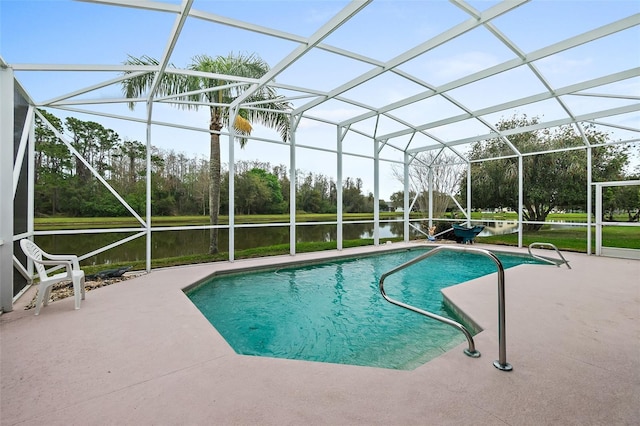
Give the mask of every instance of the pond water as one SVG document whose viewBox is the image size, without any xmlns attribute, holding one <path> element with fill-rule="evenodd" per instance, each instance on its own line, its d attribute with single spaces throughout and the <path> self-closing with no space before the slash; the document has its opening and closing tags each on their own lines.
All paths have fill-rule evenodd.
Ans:
<svg viewBox="0 0 640 426">
<path fill-rule="evenodd" d="M 209 242 L 209 230 L 196 229 L 192 230 L 168 231 L 157 231 L 152 233 L 152 258 L 157 259 L 203 254 L 208 252 Z M 132 235 L 135 233 L 93 233 L 76 235 L 49 235 L 36 237 L 36 242 L 44 250 L 51 253 L 88 253 Z M 240 250 L 289 243 L 289 226 L 257 227 L 244 227 L 235 229 L 235 249 Z M 141 237 L 84 260 L 83 265 L 97 265 L 123 262 L 140 261 L 145 259 L 146 239 Z M 337 226 L 320 224 L 296 225 L 296 239 L 298 243 L 311 242 L 329 242 L 337 240 Z M 373 239 L 374 231 L 374 223 L 354 223 L 344 222 L 343 227 L 343 240 L 365 239 Z M 496 235 L 517 232 L 516 223 L 493 223 L 485 222 L 486 229 L 479 236 Z M 403 236 L 403 222 L 382 222 L 380 226 L 380 238 L 394 238 Z M 227 251 L 228 243 L 228 231 L 222 228 L 219 232 L 219 246 L 221 251 Z M 420 236 L 418 232 L 410 227 L 411 239 Z"/>
<path fill-rule="evenodd" d="M 196 229 L 192 230 L 168 231 L 152 232 L 152 257 L 155 259 L 193 255 L 207 253 L 209 246 L 209 230 Z M 135 233 L 94 233 L 77 235 L 49 235 L 36 237 L 36 242 L 44 250 L 51 253 L 87 253 L 132 235 Z M 235 249 L 240 250 L 282 244 L 289 244 L 290 233 L 288 225 L 256 228 L 244 227 L 235 229 Z M 82 264 L 106 264 L 141 260 L 145 260 L 146 239 L 142 237 L 111 249 L 85 260 Z M 297 225 L 296 230 L 296 242 L 329 242 L 337 240 L 337 225 L 327 225 L 313 224 L 311 225 Z M 373 239 L 374 228 L 373 223 L 343 223 L 343 240 Z M 388 222 L 380 224 L 380 238 L 400 237 L 404 229 L 401 222 Z M 226 251 L 228 246 L 228 231 L 222 228 L 219 232 L 219 246 L 221 251 Z M 413 236 L 417 236 L 418 232 L 412 231 Z"/>
</svg>

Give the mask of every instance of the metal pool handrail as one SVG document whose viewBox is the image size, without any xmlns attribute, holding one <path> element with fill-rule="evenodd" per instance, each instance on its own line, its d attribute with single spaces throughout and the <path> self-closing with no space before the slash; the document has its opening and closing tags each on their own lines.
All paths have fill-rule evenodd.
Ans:
<svg viewBox="0 0 640 426">
<path fill-rule="evenodd" d="M 384 280 L 389 276 L 444 250 L 479 253 L 486 256 L 493 260 L 496 264 L 498 269 L 498 306 L 499 350 L 499 359 L 493 362 L 495 367 L 503 371 L 510 371 L 514 368 L 506 361 L 506 331 L 505 308 L 504 271 L 503 265 L 497 257 L 489 251 L 484 249 L 452 246 L 439 246 L 383 274 L 379 281 L 379 289 L 384 299 L 393 304 L 434 319 L 459 329 L 466 336 L 468 343 L 468 348 L 464 350 L 464 353 L 471 357 L 479 357 L 480 353 L 475 348 L 473 338 L 468 330 L 461 324 L 457 322 L 430 312 L 420 309 L 388 297 L 384 289 Z"/>
<path fill-rule="evenodd" d="M 568 262 L 554 244 L 550 243 L 538 242 L 532 242 L 528 247 L 528 251 L 529 255 L 539 260 L 554 264 L 560 268 L 560 264 L 556 264 L 556 263 L 550 260 L 532 253 L 531 249 L 534 247 L 549 247 L 554 249 L 561 259 L 564 264 L 571 270 L 571 267 Z"/>
</svg>

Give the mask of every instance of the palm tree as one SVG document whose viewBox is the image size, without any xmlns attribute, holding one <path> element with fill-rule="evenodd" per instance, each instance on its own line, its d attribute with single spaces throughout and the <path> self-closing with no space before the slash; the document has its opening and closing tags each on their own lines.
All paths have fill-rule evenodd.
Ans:
<svg viewBox="0 0 640 426">
<path fill-rule="evenodd" d="M 212 57 L 205 55 L 195 56 L 188 68 L 193 71 L 217 74 L 216 76 L 190 75 L 167 73 L 163 75 L 154 97 L 172 96 L 171 101 L 175 106 L 186 109 L 196 109 L 202 106 L 208 106 L 210 111 L 210 168 L 209 209 L 211 225 L 218 225 L 221 180 L 220 131 L 224 128 L 229 128 L 229 112 L 228 105 L 251 87 L 251 83 L 239 82 L 234 77 L 258 79 L 264 76 L 270 69 L 269 65 L 256 54 L 246 55 L 232 53 L 227 56 Z M 291 110 L 291 105 L 271 87 L 265 85 L 251 94 L 244 103 L 258 103 L 259 109 L 239 109 L 233 124 L 241 146 L 245 146 L 247 139 L 243 137 L 251 133 L 253 123 L 258 123 L 277 130 L 285 142 L 289 140 L 290 122 L 286 112 Z M 147 93 L 153 85 L 154 73 L 148 73 L 122 81 L 122 90 L 127 98 L 138 98 Z M 159 61 L 146 55 L 139 58 L 130 56 L 124 64 L 133 65 L 158 65 Z M 210 229 L 210 254 L 218 253 L 218 229 Z M 136 102 L 130 102 L 129 107 L 133 109 Z M 219 76 L 228 74 L 228 79 Z"/>
</svg>

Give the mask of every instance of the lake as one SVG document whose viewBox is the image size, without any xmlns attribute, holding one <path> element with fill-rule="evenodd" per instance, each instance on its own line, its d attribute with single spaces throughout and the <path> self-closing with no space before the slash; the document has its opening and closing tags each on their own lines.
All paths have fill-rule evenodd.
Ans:
<svg viewBox="0 0 640 426">
<path fill-rule="evenodd" d="M 209 230 L 195 229 L 194 230 L 156 231 L 152 232 L 152 258 L 157 259 L 171 257 L 177 257 L 207 253 L 209 246 Z M 48 235 L 36 237 L 36 243 L 45 251 L 52 253 L 76 253 L 81 255 L 135 234 L 131 233 L 103 233 L 72 235 Z M 240 250 L 289 243 L 289 225 L 266 227 L 244 227 L 235 229 L 235 249 Z M 93 256 L 81 263 L 94 265 L 145 260 L 146 238 L 141 237 L 134 240 Z M 296 226 L 296 242 L 328 242 L 337 240 L 337 225 L 308 224 Z M 343 240 L 373 239 L 374 227 L 372 223 L 343 223 Z M 403 224 L 399 222 L 380 223 L 380 238 L 390 238 L 402 236 Z M 228 251 L 228 229 L 219 229 L 219 247 L 221 251 Z M 417 232 L 413 229 L 412 236 L 418 236 Z"/>
<path fill-rule="evenodd" d="M 195 229 L 194 230 L 156 231 L 152 232 L 152 259 L 158 259 L 203 254 L 208 252 L 209 244 L 209 230 Z M 135 233 L 97 233 L 93 234 L 69 235 L 48 235 L 36 237 L 36 243 L 45 251 L 52 253 L 75 253 L 80 255 L 88 253 L 132 235 Z M 235 249 L 240 250 L 289 243 L 289 225 L 266 227 L 244 227 L 235 229 Z M 134 240 L 93 256 L 83 261 L 82 265 L 96 265 L 137 261 L 146 259 L 146 238 L 141 237 Z M 296 225 L 296 241 L 300 243 L 309 242 L 329 242 L 337 240 L 337 225 L 314 224 Z M 343 240 L 373 239 L 374 227 L 372 223 L 354 223 L 344 222 L 343 227 Z M 403 222 L 380 222 L 380 238 L 394 238 L 403 236 Z M 485 223 L 486 227 L 481 236 L 503 234 L 518 231 L 514 224 L 501 224 Z M 228 230 L 219 229 L 219 247 L 221 251 L 228 251 Z M 421 235 L 410 227 L 411 239 Z"/>
</svg>

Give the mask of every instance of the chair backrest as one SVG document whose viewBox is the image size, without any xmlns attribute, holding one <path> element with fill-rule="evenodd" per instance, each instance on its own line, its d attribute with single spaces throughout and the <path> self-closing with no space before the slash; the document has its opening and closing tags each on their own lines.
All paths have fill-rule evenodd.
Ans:
<svg viewBox="0 0 640 426">
<path fill-rule="evenodd" d="M 25 255 L 33 260 L 41 261 L 43 257 L 42 255 L 43 251 L 33 242 L 25 238 L 20 241 L 20 245 Z M 45 266 L 40 263 L 34 262 L 34 265 L 39 276 L 41 280 L 48 277 Z"/>
</svg>

